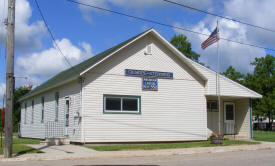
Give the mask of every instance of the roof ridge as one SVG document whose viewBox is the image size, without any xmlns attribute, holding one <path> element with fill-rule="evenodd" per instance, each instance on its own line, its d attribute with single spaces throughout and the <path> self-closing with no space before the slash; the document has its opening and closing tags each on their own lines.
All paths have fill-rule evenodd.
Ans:
<svg viewBox="0 0 275 166">
<path fill-rule="evenodd" d="M 154 28 L 151 28 L 138 34 L 133 37 L 132 37 L 109 48 L 79 63 L 73 66 L 58 73 L 43 83 L 36 87 L 28 93 L 21 98 L 20 101 L 21 101 L 35 95 L 43 92 L 47 90 L 55 87 L 59 85 L 58 83 L 60 83 L 73 80 L 80 76 L 80 73 L 97 62 L 99 61 L 113 52 L 114 52 L 128 43 L 147 32 L 153 29 Z"/>
</svg>

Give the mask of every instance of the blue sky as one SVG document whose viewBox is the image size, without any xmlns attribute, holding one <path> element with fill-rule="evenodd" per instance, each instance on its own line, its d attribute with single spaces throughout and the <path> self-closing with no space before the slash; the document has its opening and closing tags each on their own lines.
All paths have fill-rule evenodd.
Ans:
<svg viewBox="0 0 275 166">
<path fill-rule="evenodd" d="M 187 36 L 192 45 L 193 50 L 201 54 L 200 62 L 201 61 L 215 70 L 216 68 L 216 45 L 211 46 L 205 50 L 201 50 L 200 45 L 206 37 L 197 35 L 171 28 L 144 22 L 114 14 L 103 12 L 98 10 L 85 7 L 62 0 L 51 1 L 37 0 L 44 15 L 56 39 L 59 46 L 72 64 L 76 64 L 92 56 L 149 28 L 153 27 L 168 40 L 175 34 L 181 33 Z M 69 67 L 63 58 L 54 47 L 52 41 L 40 16 L 33 0 L 16 0 L 16 19 L 15 76 L 27 76 L 29 79 L 16 78 L 16 86 L 32 84 L 36 86 L 49 78 L 55 74 Z M 204 33 L 210 33 L 215 27 L 217 18 L 179 7 L 160 0 L 78 0 L 78 1 L 121 12 L 158 21 Z M 222 1 L 206 0 L 174 0 L 174 1 L 187 4 L 201 9 L 213 12 L 230 17 L 236 18 L 251 23 L 275 29 L 275 13 L 273 9 L 275 5 L 275 1 L 265 0 L 261 1 L 255 0 L 226 0 Z M 244 73 L 250 72 L 254 69 L 248 64 L 256 57 L 261 57 L 268 53 L 274 54 L 274 52 L 267 52 L 261 49 L 220 41 L 220 48 L 222 64 L 222 70 L 225 70 L 229 65 L 233 65 L 235 68 Z M 268 47 L 275 48 L 275 34 L 225 20 L 219 18 L 220 26 L 220 32 L 222 37 L 247 43 L 252 43 Z M 2 96 L 5 86 L 5 61 L 3 49 L 1 50 L 0 63 L 0 95 Z M 5 35 L 5 29 L 2 22 L 5 17 L 7 9 L 7 0 L 0 1 L 0 17 L 1 21 L 0 30 L 0 36 L 2 40 Z"/>
</svg>

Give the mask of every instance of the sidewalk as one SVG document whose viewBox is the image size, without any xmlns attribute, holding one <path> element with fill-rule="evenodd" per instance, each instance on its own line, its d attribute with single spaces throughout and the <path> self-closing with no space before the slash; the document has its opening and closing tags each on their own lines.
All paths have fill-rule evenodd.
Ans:
<svg viewBox="0 0 275 166">
<path fill-rule="evenodd" d="M 14 161 L 37 160 L 50 160 L 73 159 L 97 158 L 108 158 L 112 157 L 116 158 L 121 157 L 134 157 L 165 156 L 190 154 L 213 153 L 239 151 L 264 150 L 262 149 L 275 149 L 275 143 L 269 142 L 262 142 L 261 144 L 253 145 L 228 146 L 208 147 L 185 148 L 179 149 L 171 149 L 149 150 L 143 150 L 121 151 L 109 151 L 101 152 L 86 148 L 81 146 L 73 145 L 52 146 L 36 145 L 27 145 L 44 152 L 45 153 L 28 154 L 20 155 L 10 159 L 6 159 L 0 156 L 0 161 Z"/>
</svg>

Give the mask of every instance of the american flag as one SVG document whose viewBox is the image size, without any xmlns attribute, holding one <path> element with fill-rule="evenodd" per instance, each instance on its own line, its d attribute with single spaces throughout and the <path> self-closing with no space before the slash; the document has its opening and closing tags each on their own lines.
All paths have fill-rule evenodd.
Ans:
<svg viewBox="0 0 275 166">
<path fill-rule="evenodd" d="M 204 49 L 207 47 L 211 45 L 219 40 L 218 28 L 215 28 L 215 29 L 208 38 L 209 39 L 207 39 L 201 44 L 201 48 Z"/>
</svg>

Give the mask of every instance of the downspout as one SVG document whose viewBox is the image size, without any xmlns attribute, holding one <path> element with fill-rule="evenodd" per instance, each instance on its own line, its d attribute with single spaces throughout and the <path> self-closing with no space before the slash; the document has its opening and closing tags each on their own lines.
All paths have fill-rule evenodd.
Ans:
<svg viewBox="0 0 275 166">
<path fill-rule="evenodd" d="M 252 119 L 252 100 L 250 97 L 249 102 L 250 106 L 249 104 L 250 117 L 250 138 L 253 139 L 253 132 Z"/>
<path fill-rule="evenodd" d="M 81 117 L 79 115 L 79 118 L 81 118 L 81 123 L 82 123 L 81 128 L 82 131 L 81 134 L 82 132 L 81 136 L 82 134 L 82 139 L 81 139 L 85 145 L 85 132 L 84 127 L 85 125 L 83 115 L 83 84 L 84 80 L 83 77 L 80 77 L 80 105 Z"/>
</svg>

